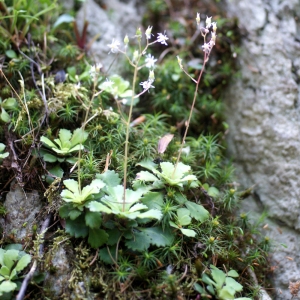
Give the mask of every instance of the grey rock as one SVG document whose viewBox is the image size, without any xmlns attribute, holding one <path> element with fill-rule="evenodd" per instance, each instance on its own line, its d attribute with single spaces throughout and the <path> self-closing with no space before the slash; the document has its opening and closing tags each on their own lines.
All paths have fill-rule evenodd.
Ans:
<svg viewBox="0 0 300 300">
<path fill-rule="evenodd" d="M 57 249 L 51 251 L 48 255 L 51 255 L 51 266 L 54 268 L 55 272 L 51 273 L 47 273 L 44 283 L 44 285 L 47 289 L 47 292 L 52 299 L 61 299 L 62 295 L 69 295 L 70 293 L 68 280 L 70 279 L 71 275 L 70 273 L 72 269 L 71 266 L 71 261 L 70 263 L 71 257 L 70 249 L 65 247 L 67 246 L 59 245 Z"/>
<path fill-rule="evenodd" d="M 227 7 L 229 15 L 239 17 L 239 27 L 246 33 L 242 41 L 241 52 L 237 59 L 240 66 L 241 76 L 232 82 L 226 94 L 227 113 L 230 130 L 228 137 L 229 156 L 234 157 L 241 184 L 247 187 L 256 184 L 255 191 L 262 205 L 274 222 L 281 222 L 283 230 L 281 235 L 274 233 L 274 240 L 287 244 L 287 248 L 278 247 L 273 256 L 277 268 L 274 274 L 274 284 L 278 290 L 274 299 L 291 299 L 291 295 L 288 289 L 289 281 L 295 281 L 300 280 L 300 182 L 300 92 L 300 62 L 299 58 L 300 42 L 300 0 L 257 0 L 253 1 L 241 0 L 227 0 Z M 253 206 L 255 201 L 249 201 Z M 290 256 L 293 260 L 286 259 Z"/>
<path fill-rule="evenodd" d="M 99 39 L 93 42 L 90 49 L 90 55 L 95 61 L 95 63 L 102 63 L 104 71 L 116 72 L 120 66 L 120 60 L 124 62 L 124 56 L 111 53 L 109 55 L 109 49 L 108 44 L 111 44 L 113 39 L 119 41 L 121 45 L 120 48 L 123 48 L 123 41 L 126 34 L 130 39 L 134 37 L 137 29 L 140 25 L 142 17 L 142 6 L 138 8 L 136 1 L 132 0 L 125 3 L 117 0 L 101 1 L 101 2 L 106 8 L 105 10 L 93 0 L 87 0 L 78 13 L 77 20 L 78 27 L 82 29 L 84 21 L 85 20 L 89 21 L 88 30 L 88 43 L 99 34 Z"/>
<path fill-rule="evenodd" d="M 40 197 L 37 191 L 25 192 L 23 190 L 17 183 L 12 182 L 10 191 L 7 195 L 4 204 L 7 214 L 5 220 L 5 235 L 7 236 L 13 234 L 17 242 L 21 242 L 29 235 L 33 233 L 33 225 L 37 224 L 36 218 L 40 212 L 42 206 L 41 202 Z"/>
</svg>

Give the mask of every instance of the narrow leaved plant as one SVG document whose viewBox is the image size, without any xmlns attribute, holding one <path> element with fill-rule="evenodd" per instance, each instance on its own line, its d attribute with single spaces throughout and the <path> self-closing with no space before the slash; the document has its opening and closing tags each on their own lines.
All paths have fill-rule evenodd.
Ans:
<svg viewBox="0 0 300 300">
<path fill-rule="evenodd" d="M 145 32 L 146 42 L 146 46 L 142 49 L 142 33 L 139 27 L 136 33 L 136 37 L 138 44 L 137 50 L 133 51 L 133 56 L 131 59 L 127 53 L 127 48 L 129 43 L 129 39 L 127 35 L 125 36 L 124 41 L 124 47 L 123 51 L 120 47 L 120 42 L 114 39 L 113 39 L 112 43 L 107 46 L 110 48 L 110 53 L 117 53 L 119 52 L 125 55 L 130 65 L 133 67 L 134 71 L 132 82 L 132 91 L 130 99 L 129 108 L 129 112 L 127 117 L 122 116 L 124 122 L 126 127 L 126 131 L 124 157 L 124 169 L 123 192 L 123 211 L 125 210 L 126 200 L 127 175 L 129 144 L 130 126 L 132 115 L 133 108 L 134 104 L 134 100 L 147 91 L 151 88 L 154 88 L 153 83 L 155 78 L 153 69 L 156 61 L 158 61 L 150 54 L 146 55 L 148 47 L 153 44 L 158 43 L 162 44 L 167 45 L 166 41 L 168 38 L 165 34 L 159 33 L 158 34 L 157 38 L 154 42 L 150 43 L 149 42 L 153 35 L 152 32 L 152 27 L 148 26 L 147 30 Z M 138 72 L 143 67 L 149 68 L 149 78 L 145 81 L 140 83 L 143 89 L 139 94 L 135 94 Z M 143 56 L 145 56 L 144 64 L 140 64 Z"/>
<path fill-rule="evenodd" d="M 196 21 L 197 23 L 198 29 L 203 37 L 204 41 L 202 48 L 204 52 L 204 56 L 203 63 L 201 70 L 196 81 L 192 76 L 191 77 L 188 73 L 184 68 L 182 64 L 182 59 L 177 55 L 178 62 L 180 67 L 188 77 L 190 77 L 192 81 L 196 84 L 194 95 L 191 107 L 184 134 L 180 148 L 178 154 L 173 173 L 174 177 L 180 159 L 187 135 L 191 119 L 196 101 L 199 87 L 203 73 L 205 69 L 205 66 L 209 58 L 212 49 L 215 44 L 216 38 L 216 31 L 217 29 L 216 22 L 211 22 L 211 17 L 206 17 L 206 26 L 201 28 L 200 23 L 200 15 L 201 14 L 197 13 Z M 211 37 L 209 42 L 207 42 L 207 34 L 210 33 Z"/>
</svg>

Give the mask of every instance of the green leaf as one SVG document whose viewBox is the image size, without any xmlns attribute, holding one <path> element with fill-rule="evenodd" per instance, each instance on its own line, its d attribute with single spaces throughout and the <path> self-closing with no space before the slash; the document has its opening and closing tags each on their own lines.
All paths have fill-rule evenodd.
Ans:
<svg viewBox="0 0 300 300">
<path fill-rule="evenodd" d="M 23 247 L 22 244 L 9 244 L 5 246 L 4 249 L 7 250 L 13 249 L 15 250 L 22 251 Z M 1 262 L 0 264 L 2 264 Z"/>
<path fill-rule="evenodd" d="M 4 253 L 3 260 L 4 265 L 8 267 L 11 270 L 12 267 L 18 259 L 19 253 L 19 251 L 18 250 L 10 249 L 12 250 L 8 250 Z"/>
<path fill-rule="evenodd" d="M 116 245 L 118 241 L 123 233 L 117 228 L 112 228 L 114 229 L 107 230 L 108 235 L 109 235 L 107 243 L 108 245 L 113 246 L 111 245 Z"/>
<path fill-rule="evenodd" d="M 89 228 L 86 226 L 84 217 L 85 216 L 81 215 L 76 220 L 66 219 L 66 224 L 65 228 L 66 232 L 75 237 L 76 238 L 83 237 L 83 238 L 87 236 L 89 232 Z"/>
<path fill-rule="evenodd" d="M 182 233 L 183 234 L 189 237 L 195 237 L 197 233 L 193 230 L 189 229 L 180 228 L 180 230 Z"/>
<path fill-rule="evenodd" d="M 74 220 L 79 217 L 82 213 L 82 212 L 76 209 L 72 209 L 74 210 L 69 211 L 68 216 L 71 220 Z"/>
<path fill-rule="evenodd" d="M 8 278 L 10 274 L 10 268 L 9 268 L 6 266 L 2 266 L 0 270 L 0 274 L 6 278 Z"/>
<path fill-rule="evenodd" d="M 236 291 L 239 292 L 243 290 L 243 286 L 234 279 L 230 277 L 226 277 L 226 278 L 225 282 L 226 286 L 230 287 Z"/>
<path fill-rule="evenodd" d="M 57 139 L 55 140 L 58 144 L 60 141 L 61 145 L 61 148 L 65 148 L 65 146 L 68 150 L 69 149 L 71 145 L 70 141 L 72 134 L 70 130 L 64 129 L 60 129 L 59 132 L 59 142 Z"/>
<path fill-rule="evenodd" d="M 107 170 L 106 172 L 101 174 L 97 174 L 96 177 L 97 179 L 101 179 L 105 184 L 111 186 L 111 187 L 115 186 L 120 185 L 121 181 L 120 177 L 119 179 L 119 174 L 117 173 L 113 170 Z"/>
<path fill-rule="evenodd" d="M 55 176 L 61 178 L 63 177 L 64 172 L 62 168 L 58 165 L 55 166 L 49 170 L 49 174 L 50 173 Z"/>
<path fill-rule="evenodd" d="M 157 164 L 156 164 L 151 160 L 143 160 L 143 161 L 137 164 L 138 165 L 142 167 L 152 171 L 152 170 L 156 170 L 157 166 Z"/>
<path fill-rule="evenodd" d="M 1 248 L 0 249 L 0 265 L 4 265 L 4 260 L 3 262 L 5 250 Z"/>
<path fill-rule="evenodd" d="M 102 229 L 94 228 L 90 228 L 89 230 L 89 234 L 88 243 L 94 248 L 98 248 L 107 242 L 108 238 L 108 234 Z"/>
<path fill-rule="evenodd" d="M 3 159 L 9 156 L 9 152 L 5 152 L 5 153 L 0 154 L 0 159 Z"/>
<path fill-rule="evenodd" d="M 50 140 L 46 137 L 42 136 L 40 139 L 40 141 L 47 145 L 49 147 L 53 149 L 58 149 L 57 145 L 56 145 Z"/>
<path fill-rule="evenodd" d="M 6 146 L 4 145 L 6 144 L 0 143 L 0 152 L 3 152 Z"/>
<path fill-rule="evenodd" d="M 101 203 L 100 203 L 96 201 L 92 201 L 88 203 L 89 204 L 85 206 L 91 210 L 89 211 L 96 212 L 103 212 L 109 214 L 113 213 L 112 212 L 111 209 Z"/>
<path fill-rule="evenodd" d="M 70 141 L 71 143 L 71 147 L 74 147 L 75 145 L 84 143 L 88 137 L 88 133 L 83 130 L 82 128 L 77 128 L 73 133 L 72 137 Z"/>
<path fill-rule="evenodd" d="M 140 219 L 155 219 L 159 220 L 161 219 L 163 215 L 161 211 L 156 209 L 151 209 L 145 212 L 140 213 L 137 217 Z"/>
<path fill-rule="evenodd" d="M 190 201 L 186 201 L 185 204 L 185 205 L 190 212 L 191 217 L 196 219 L 198 221 L 203 222 L 209 218 L 209 212 L 201 205 L 199 205 L 195 203 Z"/>
<path fill-rule="evenodd" d="M 93 228 L 99 228 L 102 222 L 102 214 L 100 212 L 96 212 L 88 211 L 85 214 L 85 222 L 88 227 Z"/>
<path fill-rule="evenodd" d="M 68 14 L 63 14 L 59 16 L 53 25 L 53 29 L 54 29 L 63 23 L 70 23 L 74 21 L 74 17 Z"/>
<path fill-rule="evenodd" d="M 233 277 L 239 277 L 239 274 L 234 270 L 230 270 L 227 274 L 228 276 Z"/>
<path fill-rule="evenodd" d="M 160 227 L 151 227 L 149 228 L 140 228 L 141 233 L 142 232 L 149 237 L 150 241 L 151 244 L 156 246 L 159 247 L 165 247 L 171 245 L 173 242 L 175 237 L 172 231 L 167 229 L 164 230 Z"/>
<path fill-rule="evenodd" d="M 136 180 L 139 180 L 147 182 L 151 182 L 159 180 L 158 178 L 151 173 L 147 171 L 142 171 L 136 174 Z"/>
<path fill-rule="evenodd" d="M 0 294 L 2 297 L 3 293 L 9 293 L 13 291 L 17 288 L 17 284 L 11 281 L 7 281 L 9 280 L 2 282 L 0 285 Z"/>
<path fill-rule="evenodd" d="M 196 291 L 202 295 L 202 294 L 206 294 L 206 292 L 204 288 L 199 284 L 198 283 L 194 283 L 194 286 L 193 286 Z"/>
<path fill-rule="evenodd" d="M 29 266 L 28 265 L 31 261 L 31 256 L 29 254 L 25 254 L 27 255 L 22 256 L 20 260 L 18 262 L 15 268 L 15 269 L 17 272 L 22 271 L 25 267 Z"/>
<path fill-rule="evenodd" d="M 45 162 L 49 162 L 52 163 L 57 161 L 57 157 L 51 154 L 47 153 L 46 152 L 43 156 L 43 158 Z"/>
<path fill-rule="evenodd" d="M 217 188 L 213 187 L 209 187 L 208 191 L 208 195 L 214 198 L 219 196 L 219 190 Z"/>
<path fill-rule="evenodd" d="M 9 58 L 14 59 L 12 58 L 17 58 L 17 55 L 15 51 L 13 50 L 7 50 L 6 52 L 5 50 L 5 55 Z"/>
<path fill-rule="evenodd" d="M 151 241 L 151 240 L 148 235 L 143 232 L 136 232 L 135 231 L 134 236 L 131 240 L 125 242 L 126 247 L 127 247 L 132 250 L 141 252 L 146 250 L 150 247 Z"/>
<path fill-rule="evenodd" d="M 59 209 L 59 215 L 60 217 L 65 219 L 66 218 L 69 216 L 69 212 L 72 208 L 72 205 L 70 203 L 66 203 L 68 204 L 62 205 Z"/>
<path fill-rule="evenodd" d="M 79 191 L 79 186 L 77 181 L 73 179 L 68 179 L 63 181 L 64 184 L 68 189 L 74 193 L 78 193 Z"/>
<path fill-rule="evenodd" d="M 225 287 L 227 286 L 223 287 L 222 289 L 217 291 L 217 292 L 219 299 L 233 300 L 234 298 L 234 296 L 235 290 L 229 287 Z"/>
<path fill-rule="evenodd" d="M 77 203 L 79 204 L 85 201 L 89 198 L 90 195 L 99 193 L 100 189 L 105 185 L 100 179 L 96 179 L 91 182 L 90 185 L 85 186 L 82 190 L 82 192 L 79 191 L 79 187 L 78 182 L 73 179 L 69 179 L 63 181 L 65 185 L 69 190 L 64 189 L 61 193 L 61 197 L 62 197 L 64 201 L 69 202 Z"/>
<path fill-rule="evenodd" d="M 191 167 L 180 162 L 178 164 L 175 172 L 173 176 L 173 174 L 175 167 L 172 163 L 168 162 L 163 162 L 160 164 L 162 171 L 162 173 L 169 178 L 170 178 L 175 181 L 178 180 L 180 180 L 184 175 L 186 173 L 190 171 Z"/>
<path fill-rule="evenodd" d="M 163 200 L 164 196 L 162 192 L 148 192 L 142 199 L 141 201 L 150 209 L 156 209 L 161 210 L 161 208 L 163 205 Z"/>
<path fill-rule="evenodd" d="M 184 208 L 180 208 L 178 209 L 177 210 L 177 222 L 182 226 L 189 225 L 191 222 L 190 211 L 188 209 Z"/>
<path fill-rule="evenodd" d="M 12 109 L 16 108 L 17 104 L 17 102 L 15 98 L 8 98 L 4 100 L 2 104 L 1 103 L 2 108 L 9 109 L 7 110 Z"/>
<path fill-rule="evenodd" d="M 225 282 L 226 276 L 226 274 L 224 272 L 213 265 L 210 265 L 211 271 L 211 276 L 215 282 L 214 286 L 215 285 L 217 290 L 220 290 Z"/>
<path fill-rule="evenodd" d="M 1 110 L 1 114 L 0 116 L 1 120 L 5 122 L 6 123 L 7 123 L 11 120 L 9 115 L 8 114 L 3 107 Z"/>
<path fill-rule="evenodd" d="M 17 279 L 17 272 L 15 268 L 13 268 L 9 276 L 9 280 L 13 280 Z"/>
<path fill-rule="evenodd" d="M 100 260 L 107 264 L 112 264 L 114 263 L 112 259 L 111 258 L 112 256 L 115 260 L 116 254 L 116 246 L 111 246 L 113 247 L 106 247 L 99 250 L 99 256 Z"/>
<path fill-rule="evenodd" d="M 186 196 L 182 194 L 177 192 L 176 194 L 175 192 L 175 199 L 178 203 L 179 204 L 184 204 L 188 201 L 187 200 Z"/>
</svg>

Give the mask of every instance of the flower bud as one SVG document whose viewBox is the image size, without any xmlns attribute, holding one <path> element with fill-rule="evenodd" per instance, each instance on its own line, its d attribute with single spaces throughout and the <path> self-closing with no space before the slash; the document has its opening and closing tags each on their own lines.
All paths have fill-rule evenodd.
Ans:
<svg viewBox="0 0 300 300">
<path fill-rule="evenodd" d="M 142 34 L 141 30 L 139 27 L 136 32 L 136 37 L 141 38 Z"/>
<path fill-rule="evenodd" d="M 216 33 L 217 27 L 217 26 L 216 22 L 212 22 L 212 28 L 214 33 Z"/>
<path fill-rule="evenodd" d="M 197 13 L 196 21 L 198 26 L 200 25 L 200 15 L 201 14 Z"/>
<path fill-rule="evenodd" d="M 155 71 L 151 70 L 149 72 L 149 81 L 153 82 L 155 79 L 154 72 Z"/>
<path fill-rule="evenodd" d="M 137 61 L 139 54 L 138 50 L 135 50 L 133 54 L 133 60 L 134 62 Z"/>
<path fill-rule="evenodd" d="M 152 26 L 148 26 L 148 27 L 145 32 L 146 38 L 146 39 L 150 39 L 152 34 Z"/>
<path fill-rule="evenodd" d="M 127 46 L 129 42 L 129 39 L 127 34 L 124 39 L 124 43 L 126 47 Z"/>
<path fill-rule="evenodd" d="M 178 55 L 177 57 L 178 63 L 181 69 L 182 68 L 183 68 L 182 64 L 182 60 Z"/>
</svg>

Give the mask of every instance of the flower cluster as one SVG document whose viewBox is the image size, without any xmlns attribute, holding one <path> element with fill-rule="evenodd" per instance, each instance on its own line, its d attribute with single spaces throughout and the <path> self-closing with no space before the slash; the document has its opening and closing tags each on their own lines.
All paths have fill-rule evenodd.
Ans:
<svg viewBox="0 0 300 300">
<path fill-rule="evenodd" d="M 158 33 L 157 38 L 154 42 L 150 43 L 148 41 L 154 36 L 152 33 L 152 26 L 148 26 L 145 32 L 145 36 L 147 41 L 147 45 L 145 49 L 141 53 L 137 50 L 133 52 L 133 57 L 131 61 L 132 64 L 138 63 L 139 59 L 140 59 L 141 55 L 145 55 L 145 59 L 145 66 L 150 69 L 149 77 L 146 81 L 139 83 L 143 88 L 143 93 L 151 88 L 154 88 L 153 83 L 155 78 L 153 69 L 157 60 L 149 52 L 146 56 L 145 54 L 147 49 L 149 45 L 156 43 L 160 43 L 163 45 L 168 45 L 166 41 L 169 39 L 166 34 L 166 32 L 162 33 Z M 120 42 L 113 38 L 112 43 L 107 45 L 110 49 L 109 53 L 116 53 L 120 52 L 126 54 L 126 50 L 129 43 L 129 39 L 127 34 L 124 39 L 124 43 L 125 49 L 124 51 L 120 49 Z M 140 28 L 138 28 L 136 33 L 136 37 L 140 40 L 142 36 Z M 92 66 L 91 71 L 91 75 L 94 79 L 94 70 Z"/>
<path fill-rule="evenodd" d="M 204 44 L 202 47 L 202 50 L 209 56 L 210 53 L 212 49 L 215 44 L 216 38 L 216 34 L 217 26 L 216 22 L 211 22 L 211 18 L 213 17 L 207 17 L 206 20 L 206 27 L 201 30 L 203 38 L 204 36 L 204 41 L 205 41 L 206 36 L 210 31 L 211 33 L 211 38 L 209 42 L 204 42 Z M 200 18 L 198 12 L 197 14 L 197 18 L 196 19 L 198 25 L 200 22 Z"/>
<path fill-rule="evenodd" d="M 100 71 L 100 69 L 101 69 L 103 65 L 101 63 L 97 63 L 96 65 L 91 66 L 91 67 L 89 71 L 89 75 L 90 74 L 92 80 L 95 80 L 95 77 L 96 79 Z"/>
</svg>

